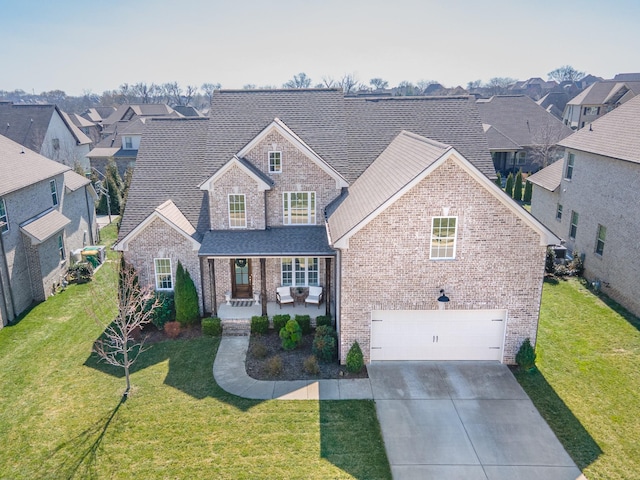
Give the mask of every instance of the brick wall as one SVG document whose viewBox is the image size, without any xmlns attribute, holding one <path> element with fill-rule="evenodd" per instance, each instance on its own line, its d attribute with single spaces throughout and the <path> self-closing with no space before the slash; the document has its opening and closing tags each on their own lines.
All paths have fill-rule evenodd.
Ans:
<svg viewBox="0 0 640 480">
<path fill-rule="evenodd" d="M 228 195 L 233 194 L 245 194 L 246 229 L 265 229 L 265 216 L 264 211 L 265 205 L 264 196 L 264 192 L 258 191 L 257 185 L 255 180 L 237 166 L 233 166 L 215 182 L 213 194 L 209 195 L 211 226 L 212 230 L 225 229 L 230 229 L 229 220 Z"/>
<path fill-rule="evenodd" d="M 546 248 L 539 245 L 539 236 L 455 163 L 449 160 L 351 238 L 348 249 L 342 252 L 340 314 L 341 338 L 341 362 L 345 361 L 348 350 L 354 341 L 359 341 L 367 361 L 370 353 L 370 310 L 411 309 L 436 310 L 440 287 L 444 288 L 451 300 L 447 309 L 507 309 L 508 313 L 503 361 L 513 363 L 520 344 L 527 336 L 535 343 Z M 455 260 L 429 260 L 431 217 L 443 215 L 443 207 L 449 207 L 448 216 L 458 216 L 457 249 Z"/>
</svg>

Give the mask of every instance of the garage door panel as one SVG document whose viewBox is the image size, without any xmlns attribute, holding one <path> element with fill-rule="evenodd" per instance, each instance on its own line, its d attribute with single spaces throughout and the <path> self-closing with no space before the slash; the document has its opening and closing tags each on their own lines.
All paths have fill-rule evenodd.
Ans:
<svg viewBox="0 0 640 480">
<path fill-rule="evenodd" d="M 501 360 L 506 318 L 506 310 L 479 310 L 419 311 L 398 310 L 394 311 L 372 311 L 371 336 L 371 360 Z"/>
</svg>

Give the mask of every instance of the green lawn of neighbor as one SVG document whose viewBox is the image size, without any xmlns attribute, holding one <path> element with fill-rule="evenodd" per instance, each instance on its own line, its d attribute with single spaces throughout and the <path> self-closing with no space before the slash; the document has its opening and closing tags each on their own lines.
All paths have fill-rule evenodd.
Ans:
<svg viewBox="0 0 640 480">
<path fill-rule="evenodd" d="M 544 284 L 542 307 L 537 348 L 539 372 L 531 374 L 516 372 L 516 376 L 574 460 L 589 480 L 639 479 L 640 472 L 640 320 L 606 298 L 601 299 L 583 286 L 578 279 Z"/>
<path fill-rule="evenodd" d="M 113 307 L 116 255 L 110 251 L 110 262 L 101 268 L 90 284 L 74 285 L 32 309 L 21 321 L 0 331 L 0 478 L 13 479 L 103 479 L 158 478 L 187 479 L 334 478 L 387 479 L 391 477 L 373 401 L 250 401 L 227 394 L 213 381 L 212 366 L 220 340 L 210 337 L 162 342 L 154 345 L 140 357 L 132 375 L 132 393 L 125 403 L 120 401 L 126 383 L 120 371 L 97 362 L 89 351 L 103 329 L 92 318 L 91 311 L 98 311 L 107 319 L 115 312 Z M 111 226 L 103 231 L 103 243 L 113 242 L 115 233 Z"/>
</svg>

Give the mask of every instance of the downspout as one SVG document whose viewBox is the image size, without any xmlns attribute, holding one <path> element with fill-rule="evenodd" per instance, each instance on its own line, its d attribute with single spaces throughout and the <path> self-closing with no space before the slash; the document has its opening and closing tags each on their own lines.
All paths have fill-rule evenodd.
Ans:
<svg viewBox="0 0 640 480">
<path fill-rule="evenodd" d="M 8 291 L 9 291 L 10 302 L 12 307 L 13 318 L 10 320 L 13 321 L 17 316 L 12 288 L 11 285 L 10 273 L 8 267 L 8 262 L 4 246 L 3 233 L 0 232 L 0 251 L 2 255 L 4 269 L 6 274 Z M 6 298 L 4 294 L 4 283 L 3 286 L 3 297 L 5 304 L 5 309 L 9 315 L 8 307 L 7 309 L 6 305 Z"/>
<path fill-rule="evenodd" d="M 85 194 L 85 199 L 87 208 L 88 218 L 88 225 L 90 240 L 91 241 L 90 245 L 96 245 L 94 238 L 93 231 L 93 222 L 91 216 L 90 206 L 88 198 L 88 192 L 86 184 L 84 188 Z"/>
<path fill-rule="evenodd" d="M 215 281 L 215 259 L 210 258 L 208 259 L 209 267 L 209 278 L 211 290 L 211 294 L 212 314 L 213 316 L 217 316 L 218 312 L 217 311 L 216 286 Z"/>
<path fill-rule="evenodd" d="M 341 337 L 340 317 L 341 315 L 341 268 L 342 270 L 341 261 L 341 250 L 337 248 L 335 271 L 335 301 L 336 323 L 336 330 L 339 340 Z M 341 355 L 342 347 L 341 342 L 338 342 L 338 355 L 339 361 L 342 357 Z"/>
</svg>

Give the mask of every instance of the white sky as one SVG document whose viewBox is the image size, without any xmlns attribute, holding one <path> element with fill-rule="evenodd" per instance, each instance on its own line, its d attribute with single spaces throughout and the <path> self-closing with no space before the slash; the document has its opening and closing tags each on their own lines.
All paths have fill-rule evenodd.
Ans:
<svg viewBox="0 0 640 480">
<path fill-rule="evenodd" d="M 337 78 L 348 72 L 367 84 L 372 77 L 383 77 L 392 87 L 402 81 L 436 80 L 447 86 L 465 85 L 470 81 L 498 76 L 524 79 L 534 76 L 545 77 L 554 68 L 567 64 L 587 73 L 609 78 L 618 73 L 640 71 L 640 0 L 400 0 L 390 1 L 240 0 L 114 0 L 97 2 L 90 0 L 0 0 L 0 90 L 42 91 L 60 89 L 71 95 L 115 89 L 122 83 L 177 81 L 181 86 L 220 83 L 223 88 L 240 88 L 246 84 L 280 86 L 295 74 L 305 72 L 316 85 L 325 76 Z"/>
</svg>

